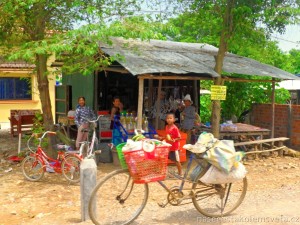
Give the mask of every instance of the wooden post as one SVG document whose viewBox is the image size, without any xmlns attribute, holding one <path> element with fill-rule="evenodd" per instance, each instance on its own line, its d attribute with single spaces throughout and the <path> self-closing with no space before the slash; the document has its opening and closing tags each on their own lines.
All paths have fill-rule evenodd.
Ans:
<svg viewBox="0 0 300 225">
<path fill-rule="evenodd" d="M 160 98 L 162 85 L 162 81 L 163 80 L 159 79 L 158 92 L 157 96 L 157 100 L 158 104 L 156 105 L 156 109 L 155 124 L 155 129 L 158 129 L 158 124 L 159 116 L 158 116 L 160 112 L 160 106 L 161 108 L 160 103 Z"/>
<path fill-rule="evenodd" d="M 212 103 L 213 104 L 212 113 L 212 132 L 215 138 L 220 138 L 220 129 L 221 111 L 221 105 L 220 100 L 213 100 Z M 220 77 L 219 77 L 215 79 L 214 82 L 215 85 L 223 85 L 224 80 Z"/>
<path fill-rule="evenodd" d="M 284 152 L 283 148 L 280 148 L 278 154 L 280 157 L 283 157 L 283 152 Z M 278 141 L 278 147 L 282 147 L 283 145 L 283 141 Z"/>
<path fill-rule="evenodd" d="M 148 109 L 150 110 L 153 105 L 153 79 L 149 79 L 148 82 Z"/>
<path fill-rule="evenodd" d="M 274 138 L 274 132 L 275 116 L 275 80 L 276 79 L 272 78 L 272 94 L 271 98 L 272 104 L 272 112 L 271 119 L 272 117 L 271 126 L 271 138 Z"/>
<path fill-rule="evenodd" d="M 293 123 L 292 118 L 292 114 L 293 116 L 292 111 L 292 107 L 291 103 L 289 104 L 288 105 L 288 124 L 287 137 L 289 138 L 289 142 L 288 146 L 290 147 L 291 146 L 291 142 L 292 126 Z"/>
<path fill-rule="evenodd" d="M 22 125 L 22 117 L 19 111 L 18 116 L 18 123 L 17 125 L 18 139 L 19 137 L 18 142 L 18 155 L 21 151 L 21 147 L 22 131 L 21 127 Z"/>
<path fill-rule="evenodd" d="M 197 82 L 199 82 L 198 80 L 194 80 L 193 83 L 193 88 L 194 102 L 195 100 L 194 105 L 197 113 L 199 113 L 199 101 L 198 97 L 199 93 Z"/>
<path fill-rule="evenodd" d="M 138 77 L 139 81 L 139 88 L 138 105 L 137 122 L 137 129 L 142 129 L 142 122 L 143 106 L 144 89 L 144 78 L 140 77 Z"/>
</svg>

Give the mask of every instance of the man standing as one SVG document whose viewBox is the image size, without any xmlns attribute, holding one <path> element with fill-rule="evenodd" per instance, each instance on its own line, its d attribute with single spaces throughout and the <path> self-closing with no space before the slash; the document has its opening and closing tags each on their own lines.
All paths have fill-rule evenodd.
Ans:
<svg viewBox="0 0 300 225">
<path fill-rule="evenodd" d="M 181 114 L 183 121 L 181 121 L 181 130 L 186 133 L 187 133 L 187 138 L 186 143 L 189 144 L 191 143 L 191 136 L 192 130 L 194 126 L 195 120 L 195 114 L 196 116 L 195 107 L 191 105 L 193 104 L 193 103 L 189 94 L 187 94 L 184 98 L 183 100 L 185 107 L 182 113 Z"/>
</svg>

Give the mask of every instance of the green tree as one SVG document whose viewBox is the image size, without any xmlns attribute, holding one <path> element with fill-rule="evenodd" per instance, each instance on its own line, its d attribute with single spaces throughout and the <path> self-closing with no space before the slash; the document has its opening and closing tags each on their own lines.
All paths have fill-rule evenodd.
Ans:
<svg viewBox="0 0 300 225">
<path fill-rule="evenodd" d="M 292 73 L 296 74 L 300 74 L 300 50 L 294 49 L 293 49 L 289 51 L 288 56 L 286 62 L 283 67 L 286 70 Z"/>
<path fill-rule="evenodd" d="M 264 30 L 263 34 L 267 36 L 276 31 L 281 33 L 285 31 L 285 26 L 296 21 L 299 15 L 299 1 L 294 0 L 284 1 L 278 0 L 270 1 L 266 0 L 262 1 L 256 1 L 216 0 L 218 1 L 200 0 L 194 0 L 190 4 L 186 15 L 197 15 L 194 19 L 199 22 L 198 26 L 194 24 L 193 29 L 197 31 L 188 31 L 192 33 L 192 37 L 200 39 L 201 37 L 210 32 L 213 34 L 209 40 L 213 43 L 217 38 L 219 50 L 216 58 L 215 71 L 221 75 L 225 53 L 230 49 L 230 46 L 234 46 L 238 49 L 238 45 L 234 45 L 235 40 L 244 39 L 242 40 L 248 39 L 249 36 L 255 38 L 250 32 L 254 30 Z M 220 113 L 221 109 L 220 101 L 213 101 L 213 111 L 216 112 L 212 115 L 213 133 L 217 138 L 219 134 Z M 224 82 L 221 77 L 214 79 L 214 85 L 222 85 Z M 205 18 L 209 18 L 210 23 L 204 23 L 209 21 Z M 257 28 L 257 24 L 261 24 L 261 26 Z M 211 22 L 213 26 L 208 26 Z M 200 28 L 204 25 L 204 29 Z M 198 32 L 200 30 L 203 32 Z"/>
<path fill-rule="evenodd" d="M 109 18 L 117 18 L 128 14 L 132 14 L 139 9 L 137 1 L 133 0 L 112 0 L 108 1 L 102 0 L 7 0 L 0 2 L 0 40 L 1 54 L 10 60 L 23 59 L 36 65 L 36 71 L 45 128 L 51 130 L 53 123 L 53 119 L 51 111 L 51 105 L 48 86 L 49 82 L 48 77 L 47 61 L 51 55 L 55 54 L 57 58 L 65 60 L 63 70 L 80 72 L 84 74 L 88 74 L 96 68 L 100 68 L 109 64 L 114 59 L 105 57 L 98 48 L 98 41 L 104 41 L 108 42 L 110 32 L 106 30 L 105 23 L 109 21 Z M 79 29 L 75 30 L 74 27 L 80 24 L 85 24 Z"/>
</svg>

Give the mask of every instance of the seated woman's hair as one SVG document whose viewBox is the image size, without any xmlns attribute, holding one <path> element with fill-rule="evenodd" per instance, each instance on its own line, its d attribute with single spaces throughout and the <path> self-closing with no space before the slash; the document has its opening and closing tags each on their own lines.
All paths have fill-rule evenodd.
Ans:
<svg viewBox="0 0 300 225">
<path fill-rule="evenodd" d="M 115 96 L 113 99 L 113 101 L 117 99 L 119 99 L 120 101 L 120 97 L 119 96 Z"/>
</svg>

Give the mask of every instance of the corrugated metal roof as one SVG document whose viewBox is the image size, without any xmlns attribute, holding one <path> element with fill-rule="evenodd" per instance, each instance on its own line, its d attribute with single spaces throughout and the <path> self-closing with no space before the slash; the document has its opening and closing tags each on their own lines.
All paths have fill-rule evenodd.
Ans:
<svg viewBox="0 0 300 225">
<path fill-rule="evenodd" d="M 113 55 L 119 54 L 125 58 L 125 60 L 116 60 L 133 75 L 169 73 L 182 75 L 186 74 L 198 76 L 203 76 L 218 77 L 219 75 L 214 71 L 215 61 L 215 57 L 219 49 L 211 45 L 198 43 L 190 43 L 166 41 L 155 40 L 145 41 L 134 39 L 112 38 L 112 46 L 100 44 L 101 49 L 107 54 L 112 56 Z M 224 60 L 223 71 L 229 73 L 249 75 L 268 76 L 281 79 L 300 79 L 292 74 L 272 66 L 264 64 L 252 59 L 229 53 L 227 53 Z"/>
</svg>

